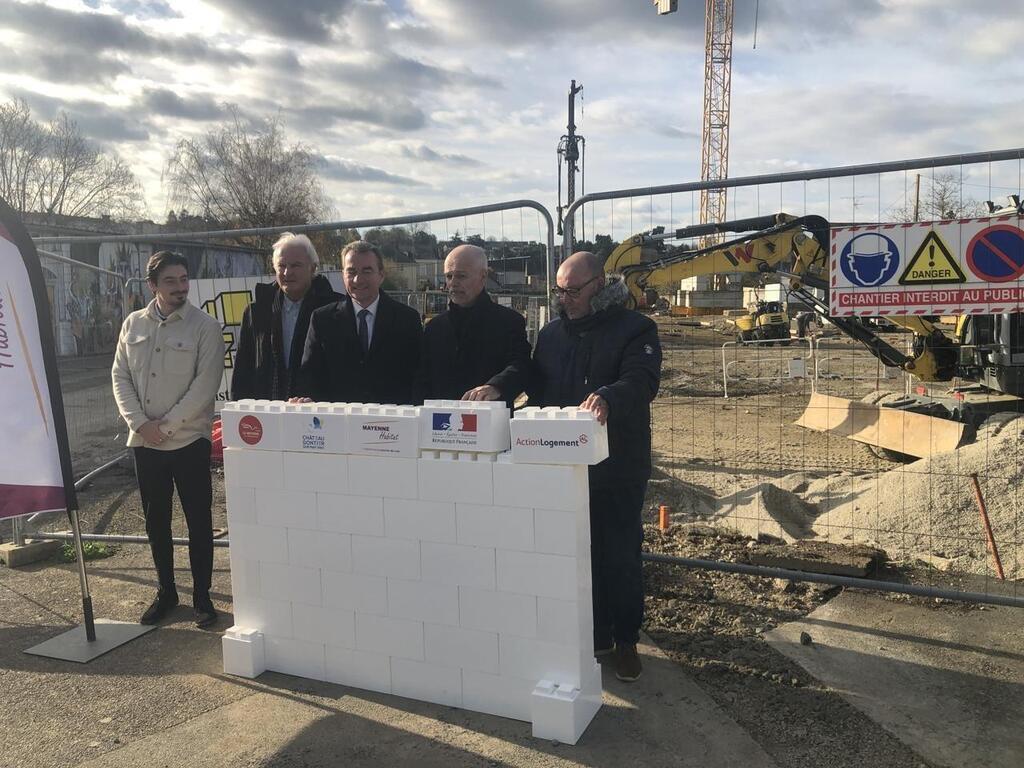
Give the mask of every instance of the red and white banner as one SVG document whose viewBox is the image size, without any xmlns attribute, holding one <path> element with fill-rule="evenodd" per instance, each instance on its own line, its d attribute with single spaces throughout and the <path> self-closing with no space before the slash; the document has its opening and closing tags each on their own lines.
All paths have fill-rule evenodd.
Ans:
<svg viewBox="0 0 1024 768">
<path fill-rule="evenodd" d="M 75 507 L 66 430 L 44 283 L 35 248 L 14 211 L 0 199 L 0 518 Z"/>
<path fill-rule="evenodd" d="M 864 225 L 832 228 L 831 236 L 830 277 L 830 313 L 834 316 L 1001 314 L 1024 311 L 1024 223 L 1019 215 L 916 223 Z"/>
</svg>

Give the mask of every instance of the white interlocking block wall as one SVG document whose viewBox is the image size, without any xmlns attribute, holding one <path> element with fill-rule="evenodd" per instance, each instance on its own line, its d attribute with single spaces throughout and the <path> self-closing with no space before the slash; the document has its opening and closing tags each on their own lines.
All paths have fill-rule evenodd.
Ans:
<svg viewBox="0 0 1024 768">
<path fill-rule="evenodd" d="M 530 721 L 537 736 L 574 744 L 601 705 L 601 677 L 593 655 L 587 463 L 607 455 L 605 429 L 578 409 L 530 410 L 510 421 L 504 406 L 438 401 L 424 409 L 356 404 L 289 404 L 245 401 L 224 405 L 225 470 L 235 622 L 224 641 L 225 671 L 250 677 L 266 669 Z M 477 430 L 477 451 L 436 451 L 432 431 L 435 420 Z M 546 463 L 515 462 L 516 451 L 498 453 L 482 449 L 508 445 L 509 433 L 556 445 L 530 444 L 524 460 L 536 462 L 539 450 Z"/>
</svg>

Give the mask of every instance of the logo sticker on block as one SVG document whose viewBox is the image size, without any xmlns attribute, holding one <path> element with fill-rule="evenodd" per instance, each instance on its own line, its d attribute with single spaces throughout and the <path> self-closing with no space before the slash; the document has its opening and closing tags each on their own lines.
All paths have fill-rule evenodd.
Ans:
<svg viewBox="0 0 1024 768">
<path fill-rule="evenodd" d="M 250 414 L 242 417 L 239 422 L 238 427 L 239 437 L 248 445 L 257 445 L 261 440 L 263 436 L 263 426 L 259 419 L 255 416 Z"/>
<path fill-rule="evenodd" d="M 419 423 L 416 409 L 411 407 L 381 406 L 354 406 L 348 417 L 348 429 L 347 452 L 359 454 L 378 454 L 408 457 L 419 457 Z"/>
<path fill-rule="evenodd" d="M 512 449 L 512 460 L 517 463 L 571 464 L 594 465 L 608 457 L 607 427 L 600 425 L 591 413 L 575 408 L 527 408 L 518 410 L 511 423 Z"/>
<path fill-rule="evenodd" d="M 472 403 L 462 401 L 428 400 L 421 409 L 421 448 L 433 450 L 501 453 L 509 448 L 509 412 L 503 402 Z"/>
</svg>

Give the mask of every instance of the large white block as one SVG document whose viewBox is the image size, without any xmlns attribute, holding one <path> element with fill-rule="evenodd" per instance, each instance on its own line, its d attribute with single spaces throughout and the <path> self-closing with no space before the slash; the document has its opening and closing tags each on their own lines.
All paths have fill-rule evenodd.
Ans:
<svg viewBox="0 0 1024 768">
<path fill-rule="evenodd" d="M 537 509 L 534 516 L 535 524 L 535 548 L 536 552 L 571 556 L 576 557 L 578 550 L 578 519 L 585 517 L 582 512 L 570 512 L 559 510 Z"/>
<path fill-rule="evenodd" d="M 585 695 L 577 688 L 547 680 L 543 680 L 538 683 L 531 696 L 531 709 L 532 733 L 533 737 L 575 745 L 601 706 L 600 698 Z"/>
<path fill-rule="evenodd" d="M 292 452 L 285 452 L 283 456 L 284 478 L 284 486 L 288 489 L 302 491 L 330 493 L 347 493 L 349 489 L 348 476 L 348 457 L 342 455 Z"/>
<path fill-rule="evenodd" d="M 499 550 L 496 553 L 497 575 L 497 587 L 499 591 L 527 594 L 566 600 L 576 600 L 579 594 L 578 563 L 576 558 L 561 555 Z"/>
<path fill-rule="evenodd" d="M 444 584 L 465 585 L 494 590 L 496 583 L 495 549 L 491 548 L 429 542 L 424 540 L 421 544 L 421 577 L 424 581 Z"/>
<path fill-rule="evenodd" d="M 350 404 L 348 408 L 346 450 L 351 454 L 414 458 L 419 456 L 419 419 L 416 407 L 364 404 Z"/>
<path fill-rule="evenodd" d="M 534 638 L 525 638 L 507 634 L 500 634 L 499 641 L 500 674 L 527 679 L 550 679 L 580 688 L 594 663 L 593 653 L 586 655 L 577 648 L 541 641 Z"/>
<path fill-rule="evenodd" d="M 356 648 L 359 650 L 408 659 L 424 660 L 423 623 L 406 619 L 357 613 L 355 618 L 356 626 Z"/>
<path fill-rule="evenodd" d="M 293 603 L 293 635 L 298 638 L 315 642 L 329 644 L 339 647 L 355 648 L 355 616 L 354 612 L 305 605 L 301 603 Z"/>
<path fill-rule="evenodd" d="M 388 615 L 393 617 L 451 625 L 459 625 L 459 599 L 458 586 L 388 578 Z"/>
<path fill-rule="evenodd" d="M 321 605 L 321 573 L 318 569 L 274 563 L 263 562 L 260 569 L 261 587 L 262 594 L 266 599 L 295 602 L 316 606 Z"/>
<path fill-rule="evenodd" d="M 265 634 L 264 643 L 266 669 L 300 677 L 318 680 L 325 680 L 325 644 L 297 638 L 283 638 Z"/>
<path fill-rule="evenodd" d="M 323 531 L 380 536 L 384 535 L 383 500 L 379 497 L 344 495 L 317 493 L 317 529 Z"/>
<path fill-rule="evenodd" d="M 289 560 L 290 564 L 319 569 L 348 572 L 352 569 L 351 535 L 314 530 L 290 529 L 288 534 Z"/>
<path fill-rule="evenodd" d="M 462 685 L 461 670 L 456 667 L 447 667 L 399 658 L 393 658 L 391 663 L 392 681 L 392 692 L 397 695 L 444 705 L 458 707 L 462 705 Z"/>
<path fill-rule="evenodd" d="M 325 403 L 308 403 L 283 405 L 281 419 L 281 449 L 285 451 L 298 451 L 316 453 L 341 454 L 346 452 L 347 424 L 347 406 L 343 404 Z"/>
<path fill-rule="evenodd" d="M 463 706 L 467 709 L 529 722 L 531 718 L 531 694 L 537 682 L 508 676 L 501 676 L 463 668 Z"/>
<path fill-rule="evenodd" d="M 411 539 L 397 539 L 352 535 L 353 557 L 353 571 L 362 574 L 409 579 L 418 579 L 420 574 L 420 541 Z"/>
<path fill-rule="evenodd" d="M 528 407 L 516 411 L 511 423 L 511 440 L 513 460 L 518 463 L 558 464 L 573 465 L 595 465 L 608 457 L 607 427 L 598 423 L 592 413 L 578 408 L 542 408 Z"/>
<path fill-rule="evenodd" d="M 287 529 L 283 527 L 239 524 L 229 527 L 230 553 L 232 561 L 235 557 L 268 562 L 288 563 Z"/>
<path fill-rule="evenodd" d="M 582 601 L 567 601 L 541 597 L 537 598 L 538 616 L 537 639 L 561 645 L 579 648 L 585 655 L 593 653 L 593 636 L 592 603 L 588 594 Z"/>
<path fill-rule="evenodd" d="M 278 600 L 269 600 L 261 598 L 246 598 L 233 603 L 233 616 L 236 625 L 254 628 L 266 634 L 270 634 L 279 637 L 287 637 L 292 636 L 292 603 Z"/>
<path fill-rule="evenodd" d="M 416 458 L 384 458 L 376 456 L 348 456 L 349 472 L 349 493 L 355 495 L 393 498 L 414 499 L 418 497 L 417 469 L 418 465 Z"/>
<path fill-rule="evenodd" d="M 354 573 L 344 573 L 325 570 L 321 572 L 323 606 L 327 609 L 382 615 L 387 615 L 387 581 L 385 577 Z"/>
<path fill-rule="evenodd" d="M 588 490 L 587 468 L 583 466 L 547 466 L 536 464 L 513 464 L 509 454 L 501 454 L 492 467 L 494 482 L 494 502 L 495 506 L 525 507 L 571 511 L 588 507 Z"/>
<path fill-rule="evenodd" d="M 222 638 L 223 668 L 225 673 L 252 679 L 260 675 L 265 669 L 264 644 L 262 633 L 255 629 L 242 627 L 236 625 L 228 629 Z"/>
<path fill-rule="evenodd" d="M 503 633 L 512 633 L 527 637 L 535 637 L 537 630 L 537 620 L 536 597 L 528 595 L 507 593 L 479 589 L 472 587 L 459 587 L 460 605 L 460 625 L 466 628 Z"/>
<path fill-rule="evenodd" d="M 510 444 L 509 421 L 509 411 L 503 402 L 486 402 L 443 400 L 427 400 L 420 409 L 420 447 L 429 450 L 490 452 L 500 452 L 508 450 Z"/>
<path fill-rule="evenodd" d="M 280 451 L 266 451 L 244 450 L 237 448 L 224 448 L 224 470 L 225 484 L 234 486 L 261 489 L 283 488 L 283 459 Z"/>
<path fill-rule="evenodd" d="M 281 436 L 281 415 L 284 403 L 278 401 L 256 400 L 248 399 L 224 403 L 221 408 L 222 442 L 225 448 L 236 448 L 250 450 L 280 451 L 282 447 Z"/>
<path fill-rule="evenodd" d="M 310 491 L 302 491 L 278 489 L 265 489 L 256 494 L 256 506 L 258 525 L 263 526 L 275 526 L 291 528 L 316 529 L 316 494 Z"/>
<path fill-rule="evenodd" d="M 532 508 L 506 507 L 466 504 L 456 504 L 457 543 L 485 547 L 531 551 L 534 547 L 534 512 Z"/>
<path fill-rule="evenodd" d="M 385 527 L 385 537 L 454 543 L 456 539 L 455 504 L 448 502 L 396 499 L 384 499 L 383 504 Z"/>
<path fill-rule="evenodd" d="M 467 629 L 462 627 L 425 623 L 425 661 L 447 667 L 455 667 L 497 674 L 499 670 L 499 650 L 497 633 Z"/>
<path fill-rule="evenodd" d="M 260 588 L 260 564 L 258 560 L 246 558 L 232 551 L 230 559 L 230 569 L 232 593 L 232 599 L 236 603 L 246 598 L 258 598 L 262 596 Z"/>
<path fill-rule="evenodd" d="M 493 462 L 476 460 L 477 454 L 462 453 L 464 454 L 441 454 L 441 458 L 420 458 L 419 463 L 419 499 L 490 505 L 493 499 L 493 479 L 492 472 Z"/>
<path fill-rule="evenodd" d="M 255 502 L 255 488 L 225 485 L 225 496 L 228 524 L 229 528 L 237 524 L 244 524 L 255 525 L 257 521 Z"/>
<path fill-rule="evenodd" d="M 389 656 L 377 653 L 372 653 L 334 646 L 328 643 L 325 647 L 326 680 L 339 684 L 385 693 L 391 693 L 391 660 Z"/>
</svg>

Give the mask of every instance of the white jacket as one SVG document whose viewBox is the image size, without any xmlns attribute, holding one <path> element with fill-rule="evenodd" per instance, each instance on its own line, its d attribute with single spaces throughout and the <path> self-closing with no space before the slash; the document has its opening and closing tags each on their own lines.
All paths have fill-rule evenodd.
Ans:
<svg viewBox="0 0 1024 768">
<path fill-rule="evenodd" d="M 184 447 L 201 437 L 210 439 L 215 400 L 223 375 L 225 352 L 222 329 L 218 320 L 187 302 L 162 321 L 156 311 L 156 299 L 145 308 L 132 313 L 124 320 L 117 346 L 112 371 L 113 393 L 121 415 L 129 426 L 128 446 L 172 450 Z M 164 420 L 161 430 L 169 437 L 160 445 L 147 445 L 136 430 L 150 420 Z"/>
</svg>

